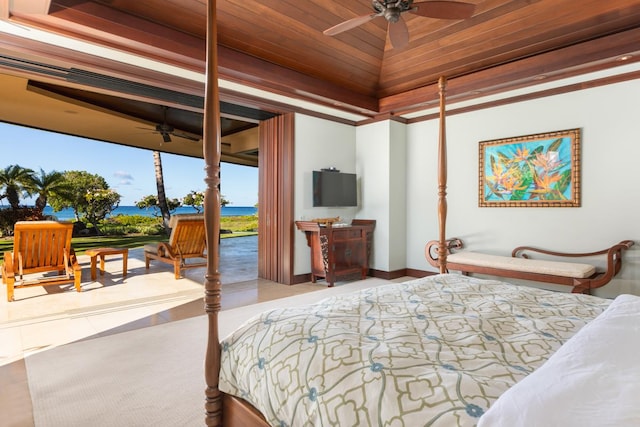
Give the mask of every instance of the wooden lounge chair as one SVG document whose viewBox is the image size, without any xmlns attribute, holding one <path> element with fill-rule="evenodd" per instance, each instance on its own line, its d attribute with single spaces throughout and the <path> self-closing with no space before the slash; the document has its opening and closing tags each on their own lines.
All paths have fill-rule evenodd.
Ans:
<svg viewBox="0 0 640 427">
<path fill-rule="evenodd" d="M 172 216 L 170 221 L 171 233 L 169 241 L 155 244 L 149 244 L 144 246 L 145 261 L 146 269 L 149 269 L 150 260 L 153 259 L 173 265 L 176 280 L 181 277 L 182 270 L 190 268 L 206 267 L 206 241 L 204 219 L 203 215 L 197 214 L 180 214 Z M 195 258 L 203 259 L 199 262 L 187 261 Z"/>
<path fill-rule="evenodd" d="M 46 286 L 73 283 L 77 291 L 81 292 L 81 269 L 71 245 L 73 224 L 68 222 L 46 221 L 18 221 L 14 227 L 14 241 L 13 252 L 4 252 L 4 262 L 2 266 L 2 281 L 7 287 L 7 301 L 14 301 L 14 288 L 34 286 Z M 45 274 L 53 271 L 55 275 Z"/>
</svg>

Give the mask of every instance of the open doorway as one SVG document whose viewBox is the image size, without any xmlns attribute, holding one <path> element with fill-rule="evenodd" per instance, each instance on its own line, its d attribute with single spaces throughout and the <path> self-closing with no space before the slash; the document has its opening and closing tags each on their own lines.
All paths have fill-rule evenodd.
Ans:
<svg viewBox="0 0 640 427">
<path fill-rule="evenodd" d="M 153 209 L 140 209 L 135 204 L 148 196 L 156 194 L 152 153 L 148 150 L 107 143 L 0 122 L 0 150 L 13 153 L 0 166 L 0 170 L 12 166 L 48 175 L 57 172 L 80 170 L 104 179 L 108 186 L 121 196 L 118 206 L 109 216 L 141 216 L 150 217 L 159 214 Z M 258 167 L 222 162 L 221 167 L 221 189 L 223 197 L 227 202 L 222 209 L 221 229 L 225 230 L 221 253 L 225 262 L 222 269 L 229 279 L 236 281 L 257 279 Z M 202 159 L 167 153 L 161 153 L 162 165 L 167 198 L 173 201 L 182 201 L 188 194 L 204 191 L 205 183 L 203 179 L 204 163 Z M 67 221 L 75 221 L 75 214 L 71 207 L 56 211 L 48 204 L 43 211 L 45 215 Z M 39 191 L 19 191 L 19 206 L 34 206 Z M 172 213 L 194 213 L 198 209 L 183 203 Z M 6 198 L 1 198 L 0 208 L 9 208 Z"/>
<path fill-rule="evenodd" d="M 221 198 L 222 202 L 221 211 L 221 236 L 219 249 L 220 255 L 219 267 L 222 284 L 235 283 L 258 279 L 258 192 L 259 172 L 257 167 L 246 166 L 226 163 L 222 162 L 221 167 Z"/>
<path fill-rule="evenodd" d="M 101 75 L 94 83 L 102 86 L 78 88 L 9 74 L 0 74 L 1 81 L 12 107 L 4 110 L 0 120 L 37 129 L 46 129 L 61 135 L 75 135 L 82 139 L 114 143 L 103 145 L 110 148 L 116 145 L 161 151 L 164 158 L 171 154 L 198 159 L 203 155 L 202 145 L 203 99 L 198 95 L 179 94 L 174 91 Z M 283 115 L 264 106 L 251 108 L 222 101 L 220 105 L 222 146 L 221 162 L 256 167 L 260 158 L 267 159 L 259 164 L 268 166 L 261 173 L 259 193 L 264 193 L 264 200 L 271 204 L 268 209 L 269 221 L 264 221 L 263 225 L 268 225 L 268 234 L 263 246 L 259 244 L 260 260 L 265 260 L 262 271 L 259 265 L 259 277 L 291 285 L 292 219 L 293 121 L 291 113 Z M 75 159 L 59 169 L 81 169 L 89 158 L 101 158 L 104 165 L 123 164 L 132 157 L 125 155 L 112 159 L 78 142 L 70 151 Z M 191 169 L 199 174 L 190 183 L 201 184 L 205 174 L 199 165 Z M 138 167 L 152 163 L 145 159 L 139 162 Z M 122 169 L 122 178 L 127 179 L 126 170 Z M 39 64 L 46 70 L 47 64 Z"/>
</svg>

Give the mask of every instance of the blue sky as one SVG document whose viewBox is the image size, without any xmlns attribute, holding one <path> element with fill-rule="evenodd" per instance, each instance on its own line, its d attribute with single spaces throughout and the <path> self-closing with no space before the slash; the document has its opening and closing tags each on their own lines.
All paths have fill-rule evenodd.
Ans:
<svg viewBox="0 0 640 427">
<path fill-rule="evenodd" d="M 157 195 L 152 151 L 139 149 L 7 124 L 0 122 L 0 169 L 15 164 L 38 171 L 42 168 L 46 172 L 72 170 L 82 170 L 102 176 L 112 188 L 122 196 L 120 206 L 132 205 L 146 195 Z M 204 192 L 204 160 L 183 156 L 162 153 L 162 159 L 165 188 L 168 197 L 180 199 L 192 190 Z M 221 193 L 230 202 L 229 206 L 254 206 L 258 201 L 258 168 L 222 163 L 221 168 Z"/>
</svg>

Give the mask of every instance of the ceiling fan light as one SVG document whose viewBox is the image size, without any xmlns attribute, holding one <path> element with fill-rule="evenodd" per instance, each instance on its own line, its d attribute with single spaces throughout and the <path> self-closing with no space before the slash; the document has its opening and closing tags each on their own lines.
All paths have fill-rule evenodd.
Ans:
<svg viewBox="0 0 640 427">
<path fill-rule="evenodd" d="M 392 6 L 387 8 L 384 12 L 384 16 L 387 21 L 391 23 L 395 23 L 399 21 L 401 11 L 399 8 Z"/>
</svg>

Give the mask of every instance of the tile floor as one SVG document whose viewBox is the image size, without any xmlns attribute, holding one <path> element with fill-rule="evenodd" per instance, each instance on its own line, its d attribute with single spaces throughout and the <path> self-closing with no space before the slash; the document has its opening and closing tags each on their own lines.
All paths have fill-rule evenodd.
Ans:
<svg viewBox="0 0 640 427">
<path fill-rule="evenodd" d="M 24 356 L 76 341 L 113 334 L 204 314 L 203 299 L 204 268 L 187 270 L 184 278 L 175 281 L 171 265 L 152 261 L 151 269 L 146 272 L 142 249 L 129 250 L 128 275 L 122 278 L 122 259 L 120 255 L 107 256 L 104 276 L 97 275 L 97 281 L 91 281 L 89 257 L 85 256 L 78 257 L 83 269 L 82 293 L 76 293 L 72 286 L 34 287 L 15 290 L 15 302 L 7 303 L 4 286 L 0 293 L 0 415 L 0 426 L 29 427 L 34 426 Z M 257 237 L 222 239 L 220 249 L 220 264 L 223 310 L 326 288 L 324 282 L 299 284 L 294 286 L 283 285 L 257 278 Z"/>
</svg>

